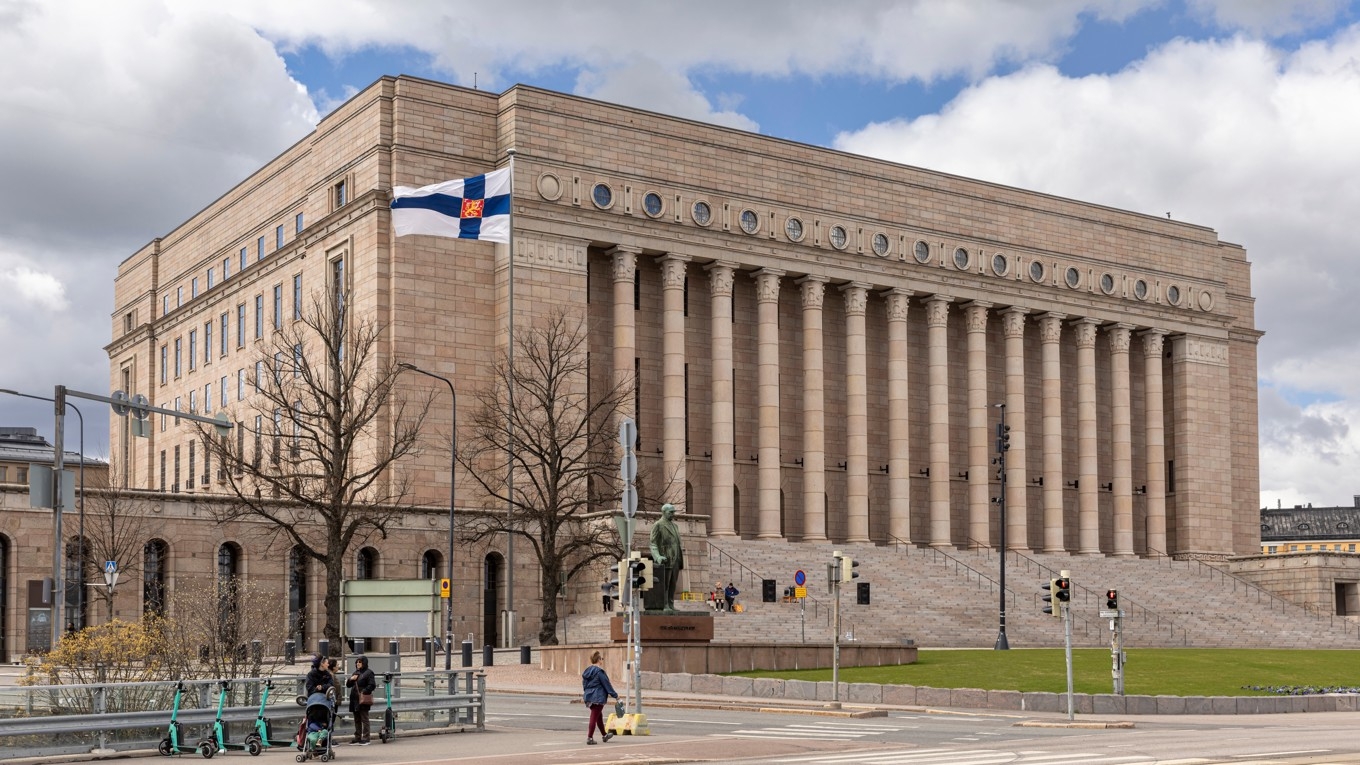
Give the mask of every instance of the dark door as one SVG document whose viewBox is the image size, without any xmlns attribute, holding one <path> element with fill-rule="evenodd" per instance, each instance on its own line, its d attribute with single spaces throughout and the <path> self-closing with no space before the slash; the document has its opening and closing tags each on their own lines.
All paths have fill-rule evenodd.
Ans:
<svg viewBox="0 0 1360 765">
<path fill-rule="evenodd" d="M 498 598 L 500 574 L 500 560 L 498 555 L 488 555 L 485 561 L 483 601 L 483 644 L 495 647 L 499 644 L 498 636 L 499 606 Z"/>
</svg>

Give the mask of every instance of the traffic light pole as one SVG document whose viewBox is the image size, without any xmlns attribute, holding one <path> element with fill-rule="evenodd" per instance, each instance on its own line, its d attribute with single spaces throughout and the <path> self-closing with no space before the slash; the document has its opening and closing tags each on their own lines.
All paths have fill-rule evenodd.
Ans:
<svg viewBox="0 0 1360 765">
<path fill-rule="evenodd" d="M 1007 551 L 1006 452 L 1009 447 L 1009 429 L 1005 423 L 1006 404 L 996 404 L 1000 411 L 1000 420 L 997 430 L 997 445 L 1000 482 L 999 511 L 1000 549 L 999 592 L 999 632 L 993 650 L 1009 650 L 1006 629 L 1006 569 L 1005 560 Z"/>
<path fill-rule="evenodd" d="M 1072 651 L 1072 627 L 1071 602 L 1067 601 L 1062 604 L 1065 638 L 1065 651 L 1067 698 L 1067 717 L 1069 721 L 1074 720 L 1073 672 Z M 1064 570 L 1060 572 L 1060 576 L 1070 582 L 1070 571 Z M 1053 607 L 1060 607 L 1056 602 Z"/>
<path fill-rule="evenodd" d="M 838 680 L 839 672 L 840 646 L 839 640 L 840 630 L 840 560 L 837 556 L 828 565 L 828 573 L 829 585 L 833 591 L 833 639 L 832 643 L 833 651 L 833 694 L 832 707 L 839 707 L 839 684 Z"/>
<path fill-rule="evenodd" d="M 1113 694 L 1124 696 L 1124 674 L 1123 670 L 1124 658 L 1122 631 L 1122 619 L 1120 615 L 1111 619 L 1112 640 L 1111 644 L 1112 660 Z"/>
</svg>

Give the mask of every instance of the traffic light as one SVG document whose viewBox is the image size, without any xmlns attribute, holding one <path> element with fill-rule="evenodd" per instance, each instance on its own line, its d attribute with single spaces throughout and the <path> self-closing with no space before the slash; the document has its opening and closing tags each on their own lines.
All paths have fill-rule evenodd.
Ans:
<svg viewBox="0 0 1360 765">
<path fill-rule="evenodd" d="M 1106 604 L 1106 609 L 1116 611 L 1119 609 L 1118 598 L 1118 592 L 1114 589 L 1110 589 L 1105 592 Z"/>
<path fill-rule="evenodd" d="M 1056 617 L 1060 617 L 1060 608 L 1054 608 L 1058 602 L 1056 595 L 1057 589 L 1057 579 L 1051 579 L 1046 583 L 1041 585 L 1041 591 L 1045 593 L 1042 597 L 1042 601 L 1046 604 L 1042 609 L 1043 613 L 1051 615 Z"/>
<path fill-rule="evenodd" d="M 632 591 L 641 591 L 647 589 L 650 583 L 650 579 L 647 570 L 647 564 L 651 562 L 640 559 L 632 559 L 628 562 L 629 568 L 629 585 Z"/>
<path fill-rule="evenodd" d="M 853 570 L 859 566 L 859 562 L 853 560 L 847 555 L 840 559 L 841 563 L 841 582 L 850 582 L 854 579 L 859 577 L 859 573 Z"/>
<path fill-rule="evenodd" d="M 1010 447 L 1010 426 L 998 423 L 996 427 L 997 441 L 997 445 L 996 449 L 998 453 L 1008 451 Z"/>
<path fill-rule="evenodd" d="M 1066 577 L 1060 577 L 1054 580 L 1054 602 L 1058 602 L 1065 605 L 1070 601 L 1071 593 L 1071 586 L 1070 579 Z"/>
</svg>

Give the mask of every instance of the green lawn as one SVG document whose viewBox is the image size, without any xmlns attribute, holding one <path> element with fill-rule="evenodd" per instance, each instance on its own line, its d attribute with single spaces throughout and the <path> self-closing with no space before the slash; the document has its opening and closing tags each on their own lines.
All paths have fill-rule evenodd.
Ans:
<svg viewBox="0 0 1360 765">
<path fill-rule="evenodd" d="M 1125 694 L 1199 696 L 1270 695 L 1243 689 L 1245 685 L 1274 686 L 1360 686 L 1360 652 L 1341 650 L 1200 649 L 1128 649 L 1125 670 Z M 879 667 L 841 668 L 840 681 L 915 685 L 931 687 L 1066 692 L 1065 656 L 1062 649 L 1025 649 L 1004 651 L 984 650 L 921 650 L 916 664 Z M 1073 651 L 1074 691 L 1084 693 L 1111 693 L 1111 657 L 1108 649 L 1081 649 Z M 743 676 L 829 681 L 832 673 L 828 668 L 818 670 L 745 672 Z"/>
</svg>

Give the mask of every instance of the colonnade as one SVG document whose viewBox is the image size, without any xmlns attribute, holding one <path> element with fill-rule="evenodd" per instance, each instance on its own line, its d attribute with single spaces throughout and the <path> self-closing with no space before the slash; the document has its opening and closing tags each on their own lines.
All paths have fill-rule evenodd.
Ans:
<svg viewBox="0 0 1360 765">
<path fill-rule="evenodd" d="M 995 403 L 988 399 L 988 324 L 999 320 L 1004 346 L 1002 378 L 1009 433 L 1005 495 L 1009 508 L 1029 508 L 1031 492 L 1038 492 L 1042 553 L 1066 552 L 1063 498 L 1065 469 L 1060 349 L 1066 335 L 1076 345 L 1076 423 L 1077 555 L 1135 556 L 1130 353 L 1136 336 L 1144 356 L 1142 390 L 1145 515 L 1145 554 L 1160 555 L 1167 551 L 1167 485 L 1161 360 L 1167 331 L 1067 315 L 975 300 L 957 305 L 966 329 L 967 410 L 966 527 L 971 544 L 988 544 L 993 474 Z M 953 548 L 951 508 L 951 455 L 949 322 L 955 297 L 853 282 L 837 286 L 845 305 L 845 454 L 844 541 L 870 542 L 868 367 L 866 311 L 870 299 L 882 299 L 886 308 L 887 528 L 891 538 Z M 771 267 L 742 273 L 737 263 L 721 260 L 704 265 L 710 290 L 711 418 L 711 536 L 735 536 L 733 289 L 737 276 L 754 279 L 756 306 L 756 538 L 781 538 L 781 506 L 779 301 L 788 273 Z M 809 274 L 790 281 L 800 292 L 802 312 L 802 541 L 819 542 L 828 540 L 826 412 L 823 305 L 830 279 Z M 670 502 L 683 503 L 686 479 L 684 294 L 689 258 L 677 254 L 657 257 L 662 276 L 662 463 Z M 639 249 L 612 248 L 614 369 L 616 383 L 632 384 L 637 353 L 634 294 Z M 908 316 L 913 297 L 925 313 L 929 450 L 923 455 L 911 454 L 908 372 Z M 1097 377 L 1096 340 L 1104 332 L 1110 349 L 1109 450 L 1113 457 L 1105 485 L 1098 472 Z M 912 460 L 925 464 L 928 528 L 911 527 Z M 1026 379 L 1037 371 L 1041 380 L 1041 432 L 1026 433 Z M 1007 513 L 1007 547 L 1029 550 L 1028 512 Z M 1110 549 L 1102 551 L 1098 492 L 1103 488 L 1112 494 Z M 1041 369 L 1026 369 L 1025 334 L 1032 323 L 1041 341 Z M 1039 477 L 1027 473 L 1027 449 L 1041 451 Z"/>
</svg>

